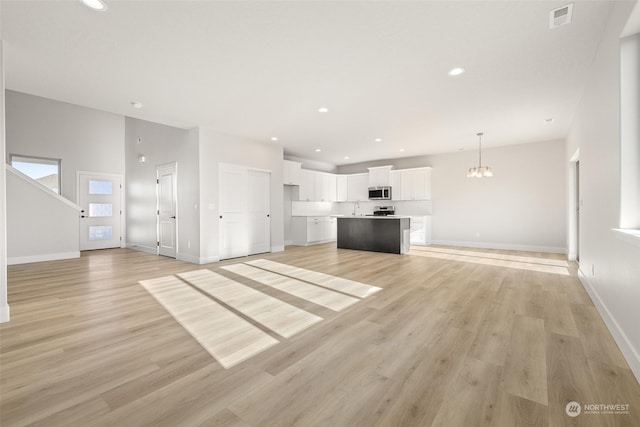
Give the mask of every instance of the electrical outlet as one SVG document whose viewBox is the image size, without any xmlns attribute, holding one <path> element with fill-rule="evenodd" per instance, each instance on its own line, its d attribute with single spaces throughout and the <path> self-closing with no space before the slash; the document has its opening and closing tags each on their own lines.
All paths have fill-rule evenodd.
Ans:
<svg viewBox="0 0 640 427">
<path fill-rule="evenodd" d="M 594 276 L 595 276 L 595 266 L 593 263 L 591 266 L 591 275 Z"/>
<path fill-rule="evenodd" d="M 191 247 L 191 243 L 189 240 L 187 243 L 187 247 L 190 248 Z"/>
</svg>

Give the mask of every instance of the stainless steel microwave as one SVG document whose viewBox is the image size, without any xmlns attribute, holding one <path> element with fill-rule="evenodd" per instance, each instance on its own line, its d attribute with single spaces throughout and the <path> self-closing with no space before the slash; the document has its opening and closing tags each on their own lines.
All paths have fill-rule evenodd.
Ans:
<svg viewBox="0 0 640 427">
<path fill-rule="evenodd" d="M 368 187 L 368 196 L 369 200 L 391 200 L 392 197 L 391 188 L 390 186 L 381 186 L 377 187 Z"/>
</svg>

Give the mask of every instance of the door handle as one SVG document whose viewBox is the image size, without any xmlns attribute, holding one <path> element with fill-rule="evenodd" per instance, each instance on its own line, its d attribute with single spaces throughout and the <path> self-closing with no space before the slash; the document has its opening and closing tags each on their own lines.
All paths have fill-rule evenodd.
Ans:
<svg viewBox="0 0 640 427">
<path fill-rule="evenodd" d="M 222 219 L 223 217 L 224 216 L 220 215 L 219 218 Z"/>
<path fill-rule="evenodd" d="M 176 219 L 176 216 L 170 216 L 171 219 Z"/>
<path fill-rule="evenodd" d="M 267 217 L 270 217 L 269 213 L 268 215 L 267 213 Z"/>
</svg>

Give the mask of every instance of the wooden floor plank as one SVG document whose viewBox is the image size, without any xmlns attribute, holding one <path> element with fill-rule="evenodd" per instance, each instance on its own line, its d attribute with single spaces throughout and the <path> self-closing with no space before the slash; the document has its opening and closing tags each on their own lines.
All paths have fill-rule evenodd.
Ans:
<svg viewBox="0 0 640 427">
<path fill-rule="evenodd" d="M 473 358 L 466 358 L 462 367 L 453 380 L 446 393 L 444 403 L 438 411 L 431 425 L 432 427 L 479 426 L 492 426 L 499 395 L 498 396 L 502 368 Z M 460 410 L 461 406 L 465 410 Z"/>
<path fill-rule="evenodd" d="M 505 361 L 505 374 L 504 389 L 508 393 L 546 405 L 548 401 L 546 357 L 546 336 L 544 326 L 544 320 L 525 316 L 516 316 L 511 334 L 511 338 Z"/>
</svg>

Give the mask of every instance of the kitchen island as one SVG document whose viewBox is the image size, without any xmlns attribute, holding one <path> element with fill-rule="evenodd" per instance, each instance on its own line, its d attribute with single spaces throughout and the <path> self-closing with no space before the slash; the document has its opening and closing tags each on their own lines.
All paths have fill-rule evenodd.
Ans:
<svg viewBox="0 0 640 427">
<path fill-rule="evenodd" d="M 343 249 L 351 249 L 399 254 L 408 253 L 410 241 L 410 216 L 341 216 L 337 218 L 338 222 L 337 227 L 337 247 Z"/>
</svg>

